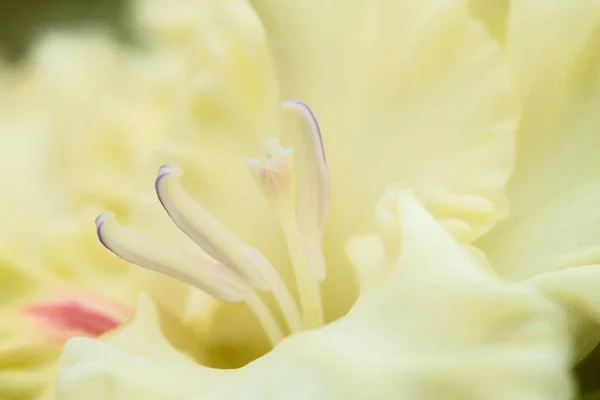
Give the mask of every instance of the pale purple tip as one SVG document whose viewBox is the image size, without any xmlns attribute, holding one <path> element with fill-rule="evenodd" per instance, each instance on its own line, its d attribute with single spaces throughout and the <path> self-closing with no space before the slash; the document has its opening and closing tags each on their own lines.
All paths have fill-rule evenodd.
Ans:
<svg viewBox="0 0 600 400">
<path fill-rule="evenodd" d="M 165 164 L 161 166 L 158 171 L 158 175 L 159 175 L 172 172 L 178 170 L 180 170 L 180 167 L 175 164 Z"/>
<path fill-rule="evenodd" d="M 171 216 L 165 204 L 161 195 L 160 184 L 163 178 L 174 174 L 182 174 L 183 172 L 181 168 L 177 165 L 173 164 L 166 164 L 161 166 L 158 171 L 158 175 L 155 181 L 155 191 L 158 199 L 162 206 L 165 210 L 169 216 Z"/>
<path fill-rule="evenodd" d="M 106 220 L 107 216 L 107 212 L 102 213 L 96 217 L 95 222 L 97 235 L 100 242 L 104 247 L 110 250 L 110 249 L 104 240 L 102 236 L 102 228 Z"/>
<path fill-rule="evenodd" d="M 106 213 L 102 212 L 104 213 L 102 213 L 96 217 L 95 222 L 96 227 L 98 228 L 102 225 L 106 218 Z"/>
<path fill-rule="evenodd" d="M 303 102 L 299 100 L 293 99 L 283 101 L 284 104 L 293 104 L 299 106 L 304 109 L 306 117 L 309 119 L 313 129 L 313 132 L 318 139 L 322 158 L 324 163 L 326 164 L 326 157 L 323 144 L 322 136 L 319 124 L 314 114 L 308 105 Z"/>
</svg>

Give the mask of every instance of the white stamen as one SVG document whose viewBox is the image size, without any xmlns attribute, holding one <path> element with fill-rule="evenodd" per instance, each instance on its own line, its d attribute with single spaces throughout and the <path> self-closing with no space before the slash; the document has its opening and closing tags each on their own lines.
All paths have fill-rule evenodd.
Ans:
<svg viewBox="0 0 600 400">
<path fill-rule="evenodd" d="M 245 257 L 248 246 L 231 233 L 221 222 L 216 219 L 198 203 L 190 197 L 180 184 L 180 178 L 183 174 L 181 168 L 175 165 L 164 165 L 159 169 L 155 184 L 156 192 L 161 203 L 175 224 L 205 251 L 214 258 L 231 267 L 255 287 L 261 290 L 268 290 L 269 286 L 263 275 L 265 269 L 273 268 L 266 259 L 257 258 L 250 260 Z"/>
<path fill-rule="evenodd" d="M 206 255 L 175 249 L 142 237 L 118 225 L 112 214 L 106 213 L 98 217 L 96 223 L 99 238 L 106 247 L 122 258 L 148 269 L 166 274 L 201 289 L 220 300 L 234 302 L 244 300 L 255 314 L 273 345 L 283 338 L 281 327 L 255 289 L 272 291 L 291 332 L 319 327 L 324 323 L 319 284 L 325 279 L 325 262 L 321 248 L 324 226 L 328 211 L 329 180 L 319 127 L 310 109 L 304 103 L 286 100 L 283 104 L 284 113 L 294 121 L 294 132 L 299 140 L 297 166 L 294 166 L 294 149 L 281 147 L 278 139 L 265 140 L 265 160 L 251 159 L 247 164 L 261 190 L 274 209 L 282 227 L 292 262 L 300 299 L 302 314 L 287 287 L 273 266 L 259 251 L 240 240 L 189 195 L 180 182 L 183 171 L 176 165 L 165 165 L 160 168 L 155 184 L 156 192 L 163 206 L 176 225 L 202 248 Z"/>
<path fill-rule="evenodd" d="M 295 181 L 293 163 L 293 149 L 281 147 L 276 139 L 267 139 L 265 142 L 265 148 L 266 160 L 262 161 L 254 158 L 248 160 L 247 165 L 268 201 L 273 205 L 288 201 L 293 198 L 295 191 Z"/>
<path fill-rule="evenodd" d="M 244 243 L 209 213 L 198 203 L 190 197 L 180 183 L 180 178 L 183 173 L 179 167 L 172 165 L 166 165 L 160 168 L 155 184 L 158 196 L 164 208 L 177 226 L 209 254 L 231 268 L 240 276 L 260 290 L 271 290 L 278 301 L 290 330 L 294 332 L 300 330 L 300 314 L 291 294 L 270 262 L 256 249 Z"/>
<path fill-rule="evenodd" d="M 290 124 L 289 128 L 298 139 L 299 145 L 296 149 L 296 155 L 299 166 L 296 173 L 297 187 L 297 197 L 296 217 L 298 225 L 310 263 L 322 283 L 326 276 L 325 261 L 322 254 L 321 247 L 324 226 L 328 213 L 329 191 L 329 178 L 321 135 L 318 123 L 311 110 L 302 102 L 295 100 L 283 101 L 284 116 Z"/>
<path fill-rule="evenodd" d="M 292 262 L 300 299 L 304 329 L 310 329 L 323 325 L 322 309 L 318 278 L 310 264 L 304 241 L 301 235 L 296 221 L 295 190 L 295 174 L 293 166 L 293 152 L 288 148 L 283 148 L 274 139 L 270 139 L 265 142 L 267 160 L 263 162 L 255 159 L 248 160 L 248 165 L 259 187 L 276 212 L 283 230 Z"/>
<path fill-rule="evenodd" d="M 103 213 L 96 220 L 97 231 L 100 241 L 106 248 L 125 260 L 144 268 L 167 275 L 191 285 L 208 293 L 219 300 L 231 302 L 245 301 L 260 321 L 271 343 L 275 345 L 282 340 L 284 336 L 276 320 L 268 308 L 250 286 L 242 280 L 226 265 L 207 256 L 203 256 L 180 249 L 175 249 L 158 242 L 153 241 L 125 228 L 121 227 L 116 221 L 113 213 Z"/>
<path fill-rule="evenodd" d="M 158 242 L 153 241 L 123 227 L 116 222 L 114 214 L 106 212 L 102 214 L 96 219 L 97 233 L 102 244 L 108 249 L 125 260 L 144 268 L 171 276 L 200 289 L 223 301 L 236 302 L 244 299 L 246 290 L 243 283 L 221 263 L 211 258 L 192 253 L 181 249 L 175 249 Z"/>
</svg>

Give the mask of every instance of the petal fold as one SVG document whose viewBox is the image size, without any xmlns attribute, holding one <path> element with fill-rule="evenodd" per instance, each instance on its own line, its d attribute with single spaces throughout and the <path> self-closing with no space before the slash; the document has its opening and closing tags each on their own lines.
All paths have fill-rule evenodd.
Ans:
<svg viewBox="0 0 600 400">
<path fill-rule="evenodd" d="M 511 75 L 516 84 L 524 109 L 524 115 L 517 132 L 517 168 L 508 188 L 511 210 L 510 217 L 476 244 L 486 253 L 491 264 L 503 275 L 511 279 L 526 279 L 537 274 L 573 267 L 595 264 L 600 260 L 600 220 L 595 210 L 600 199 L 599 178 L 600 162 L 595 151 L 600 144 L 600 137 L 597 132 L 600 121 L 597 110 L 600 105 L 600 57 L 597 51 L 600 40 L 600 4 L 594 2 L 562 3 L 548 7 L 547 3 L 533 0 L 524 0 L 511 5 L 508 21 L 509 26 L 506 49 Z M 554 26 L 548 35 L 547 26 Z"/>
</svg>

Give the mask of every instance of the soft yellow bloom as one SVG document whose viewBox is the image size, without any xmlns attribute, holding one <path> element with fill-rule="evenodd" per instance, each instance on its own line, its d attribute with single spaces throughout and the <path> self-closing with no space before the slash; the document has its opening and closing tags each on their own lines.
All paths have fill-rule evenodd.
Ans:
<svg viewBox="0 0 600 400">
<path fill-rule="evenodd" d="M 254 60 L 243 81 L 233 71 L 267 52 L 250 53 L 261 42 L 260 27 L 243 1 L 225 1 L 214 7 L 218 21 L 238 21 L 237 26 L 252 27 L 242 37 L 237 30 L 213 30 L 213 42 L 224 45 L 215 57 L 229 62 L 214 75 L 195 77 L 179 111 L 189 130 L 196 124 L 206 130 L 198 137 L 174 137 L 192 150 L 209 145 L 214 154 L 201 151 L 170 155 L 185 170 L 169 164 L 160 169 L 155 189 L 174 223 L 208 254 L 178 250 L 136 235 L 118 225 L 109 213 L 96 220 L 102 244 L 125 259 L 181 279 L 225 302 L 243 302 L 227 306 L 204 299 L 200 311 L 210 323 L 203 334 L 208 350 L 201 367 L 173 351 L 163 339 L 151 305 L 143 299 L 137 321 L 105 343 L 75 339 L 66 346 L 58 386 L 59 399 L 160 398 L 518 398 L 561 399 L 570 397 L 568 340 L 563 313 L 532 285 L 502 283 L 468 245 L 507 214 L 502 190 L 511 171 L 516 108 L 498 49 L 469 15 L 466 2 L 351 2 L 344 8 L 300 2 L 259 4 L 270 32 L 284 49 L 272 43 L 281 89 L 286 96 L 308 99 L 319 117 L 331 181 L 331 207 L 323 245 L 328 285 L 315 292 L 323 272 L 319 267 L 320 221 L 325 209 L 319 200 L 329 181 L 321 173 L 321 147 L 294 145 L 294 154 L 271 139 L 265 142 L 267 161 L 251 160 L 249 166 L 266 202 L 253 199 L 242 169 L 231 162 L 246 155 L 245 142 L 276 134 L 284 144 L 317 128 L 304 106 L 293 102 L 294 116 L 305 118 L 300 130 L 289 129 L 288 117 L 273 108 L 275 78 L 265 63 Z M 361 297 L 346 316 L 320 329 L 299 333 L 339 317 L 346 310 L 350 269 L 340 254 L 351 234 L 372 230 L 371 209 L 388 183 L 414 189 L 415 197 L 402 189 L 389 189 L 375 210 L 380 235 L 355 238 L 346 246 L 361 278 Z M 238 370 L 221 370 L 208 367 L 246 362 L 245 344 L 261 349 L 258 340 L 267 336 L 276 349 Z M 271 291 L 285 319 L 282 325 L 262 303 L 255 289 Z M 280 279 L 298 286 L 299 316 Z M 248 310 L 252 310 L 261 324 L 249 331 L 246 325 Z M 247 242 L 262 250 L 277 267 L 278 274 Z M 293 25 L 309 16 L 310 29 Z M 253 79 L 263 83 L 263 90 L 255 92 Z M 318 224 L 304 228 L 305 217 Z M 203 172 L 197 156 L 211 169 Z M 183 187 L 203 204 L 195 203 Z M 279 343 L 288 330 L 294 334 Z M 238 187 L 222 188 L 233 181 Z"/>
<path fill-rule="evenodd" d="M 331 210 L 324 236 L 323 248 L 328 265 L 327 278 L 322 286 L 324 313 L 329 321 L 345 314 L 356 298 L 356 283 L 342 248 L 351 234 L 373 231 L 372 207 L 388 184 L 396 182 L 415 189 L 431 211 L 466 242 L 475 238 L 506 214 L 502 191 L 512 167 L 513 131 L 517 113 L 508 79 L 496 47 L 469 16 L 464 4 L 447 5 L 400 3 L 355 3 L 346 9 L 348 15 L 328 16 L 327 10 L 334 12 L 339 5 L 323 6 L 300 2 L 276 2 L 267 4 L 283 8 L 289 14 L 278 14 L 278 30 L 268 24 L 277 73 L 275 77 L 264 59 L 266 43 L 259 25 L 242 10 L 244 2 L 223 2 L 223 20 L 231 19 L 234 26 L 256 25 L 253 30 L 216 30 L 209 38 L 222 34 L 223 50 L 214 57 L 223 67 L 206 80 L 204 70 L 192 79 L 177 118 L 180 129 L 172 131 L 172 148 L 184 148 L 177 154 L 165 154 L 161 160 L 181 166 L 185 172 L 181 182 L 195 199 L 244 241 L 261 250 L 276 267 L 290 287 L 293 283 L 289 258 L 276 217 L 241 164 L 245 158 L 257 156 L 263 137 L 278 136 L 283 144 L 295 147 L 292 135 L 282 125 L 275 82 L 279 81 L 283 97 L 303 99 L 315 111 L 323 130 L 331 181 Z M 260 354 L 246 349 L 266 349 L 262 328 L 252 321 L 245 306 L 218 303 L 205 338 L 213 355 L 210 365 L 239 366 Z M 336 20 L 335 37 L 327 34 L 330 20 Z M 304 15 L 304 26 L 296 26 L 295 18 Z M 175 5 L 164 5 L 163 15 Z"/>
<path fill-rule="evenodd" d="M 107 246 L 125 258 L 193 284 L 225 302 L 219 302 L 192 290 L 179 313 L 198 336 L 200 350 L 185 348 L 169 323 L 162 320 L 165 336 L 206 365 L 202 368 L 174 352 L 160 336 L 152 307 L 144 299 L 137 321 L 105 344 L 79 338 L 67 344 L 59 386 L 60 399 L 135 398 L 313 397 L 318 398 L 569 398 L 568 368 L 571 364 L 562 311 L 539 291 L 593 316 L 598 311 L 591 295 L 594 267 L 567 269 L 560 275 L 539 274 L 550 270 L 585 265 L 563 255 L 591 255 L 589 229 L 583 229 L 571 248 L 569 241 L 545 241 L 548 217 L 557 215 L 560 228 L 569 208 L 559 201 L 549 214 L 537 214 L 521 205 L 541 201 L 527 192 L 557 168 L 552 150 L 560 148 L 558 140 L 543 151 L 536 150 L 540 133 L 587 123 L 586 115 L 571 115 L 571 108 L 594 99 L 587 78 L 598 74 L 586 41 L 596 21 L 597 5 L 550 9 L 549 20 L 566 13 L 577 29 L 567 28 L 553 59 L 537 43 L 553 39 L 541 31 L 528 42 L 529 15 L 541 12 L 544 6 L 531 0 L 507 10 L 510 36 L 504 40 L 501 20 L 484 19 L 505 50 L 509 69 L 526 112 L 519 131 L 520 162 L 509 198 L 517 203 L 516 210 L 498 230 L 491 227 L 508 215 L 503 190 L 512 168 L 517 107 L 499 49 L 470 14 L 465 1 L 336 2 L 253 2 L 262 20 L 242 0 L 211 2 L 143 0 L 137 11 L 161 71 L 165 60 L 184 60 L 163 81 L 150 74 L 149 86 L 162 81 L 162 101 L 175 103 L 174 124 L 163 147 L 157 130 L 139 142 L 162 147 L 145 165 L 159 159 L 183 166 L 182 184 L 217 220 L 189 200 L 178 185 L 179 170 L 171 166 L 161 170 L 161 200 L 177 225 L 211 254 L 171 253 L 159 244 L 153 247 L 115 226 L 107 216 L 99 220 Z M 281 143 L 301 150 L 277 104 L 281 97 L 305 99 L 319 116 L 331 182 L 331 206 L 322 244 L 328 273 L 320 294 L 315 290 L 320 264 L 320 209 L 302 189 L 295 209 L 286 179 L 274 192 L 272 184 L 290 176 L 290 153 L 267 141 L 268 162 L 250 162 L 267 203 L 242 165 L 264 137 L 279 136 Z M 142 162 L 130 177 L 137 186 L 115 185 L 110 174 L 96 186 L 75 175 L 61 183 L 71 188 L 70 200 L 91 193 L 90 199 L 110 198 L 122 222 L 169 241 L 173 234 L 143 206 L 130 209 L 142 171 Z M 241 366 L 265 352 L 288 332 L 319 326 L 343 316 L 356 299 L 353 274 L 343 248 L 358 269 L 361 297 L 346 317 L 325 327 L 289 336 L 270 353 L 240 369 L 228 372 L 208 367 Z M 283 313 L 285 326 L 265 308 L 253 288 L 270 288 Z M 567 158 L 563 181 L 576 185 L 589 164 Z M 298 188 L 302 188 L 304 172 L 317 165 L 314 154 L 296 150 Z M 535 61 L 550 78 L 560 78 L 557 92 L 549 91 L 527 68 Z M 287 301 L 278 276 L 291 288 L 298 286 L 301 319 Z M 402 190 L 388 190 L 372 218 L 372 208 L 389 183 L 414 190 L 417 200 Z M 506 277 L 525 283 L 504 283 L 484 268 L 492 267 Z M 291 218 L 290 209 L 312 221 L 307 227 Z M 376 220 L 381 234 L 347 240 L 354 234 L 375 231 Z M 260 249 L 276 267 L 276 274 L 252 248 Z M 80 204 L 87 210 L 98 203 L 85 199 Z M 489 263 L 469 243 L 484 249 Z M 550 258 L 550 248 L 559 252 L 556 259 Z M 140 188 L 142 204 L 149 194 Z M 578 201 L 590 198 L 577 191 Z M 471 8 L 481 14 L 481 2 Z M 579 154 L 575 147 L 563 154 Z"/>
</svg>

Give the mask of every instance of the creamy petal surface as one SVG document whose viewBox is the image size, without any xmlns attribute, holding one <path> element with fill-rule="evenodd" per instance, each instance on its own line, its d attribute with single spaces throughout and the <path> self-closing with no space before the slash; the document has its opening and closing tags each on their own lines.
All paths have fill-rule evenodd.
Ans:
<svg viewBox="0 0 600 400">
<path fill-rule="evenodd" d="M 159 333 L 151 304 L 144 300 L 135 322 L 105 343 L 84 339 L 73 339 L 64 348 L 57 400 L 94 399 L 222 399 L 319 398 L 328 399 L 393 398 L 404 397 L 414 399 L 496 399 L 517 398 L 540 399 L 569 399 L 571 387 L 568 379 L 569 359 L 562 313 L 531 287 L 504 283 L 489 275 L 471 260 L 469 255 L 427 212 L 411 194 L 399 193 L 397 199 L 402 249 L 397 262 L 389 266 L 386 278 L 375 290 L 363 296 L 346 317 L 323 328 L 289 337 L 270 353 L 242 368 L 235 370 L 216 370 L 200 366 L 171 350 Z"/>
<path fill-rule="evenodd" d="M 430 203 L 435 216 L 463 219 L 468 225 L 466 238 L 474 238 L 487 229 L 505 213 L 502 190 L 512 166 L 512 136 L 517 110 L 500 51 L 468 13 L 468 5 L 461 1 L 420 2 L 416 1 L 388 2 L 335 1 L 326 3 L 310 2 L 263 2 L 253 1 L 266 25 L 285 97 L 299 98 L 311 105 L 321 123 L 332 181 L 332 218 L 341 225 L 341 216 L 349 223 L 368 217 L 369 206 L 375 202 L 387 183 L 397 181 L 412 187 Z M 469 208 L 462 195 L 481 197 L 479 207 Z M 336 193 L 353 193 L 352 212 L 349 203 L 336 198 Z"/>
<path fill-rule="evenodd" d="M 573 311 L 572 329 L 581 336 L 586 323 L 579 317 L 584 316 L 597 323 L 599 302 L 597 296 L 598 263 L 600 259 L 600 232 L 597 215 L 594 211 L 600 198 L 597 172 L 600 167 L 595 150 L 598 146 L 600 121 L 597 110 L 600 105 L 600 60 L 596 50 L 600 41 L 600 5 L 594 2 L 548 4 L 544 2 L 529 0 L 510 4 L 505 50 L 511 75 L 515 83 L 524 108 L 523 118 L 517 130 L 517 168 L 508 188 L 511 211 L 509 218 L 475 244 L 485 252 L 491 265 L 503 276 L 512 280 L 529 279 Z M 577 340 L 584 355 L 597 340 L 597 328 L 585 327 L 587 339 Z"/>
<path fill-rule="evenodd" d="M 259 61 L 265 55 L 260 48 L 248 62 L 264 66 L 259 69 L 252 67 L 247 77 L 269 89 L 278 80 L 283 97 L 300 99 L 311 106 L 321 127 L 331 182 L 331 212 L 324 231 L 324 254 L 328 264 L 328 277 L 323 285 L 324 296 L 336 300 L 324 302 L 326 318 L 335 319 L 347 311 L 356 297 L 356 289 L 343 248 L 351 233 L 372 230 L 371 208 L 386 185 L 391 182 L 414 188 L 418 195 L 449 230 L 463 241 L 471 241 L 507 214 L 502 190 L 512 168 L 513 131 L 518 111 L 499 48 L 475 19 L 470 16 L 467 3 L 462 1 L 346 2 L 258 2 L 252 2 L 266 28 L 266 34 L 249 13 L 237 12 L 234 18 L 245 18 L 240 24 L 254 27 L 252 46 L 268 45 L 273 55 L 274 71 L 265 66 L 272 60 Z M 263 114 L 238 131 L 236 120 L 222 104 L 233 104 L 242 116 L 256 104 L 267 105 L 280 94 L 274 91 L 252 97 L 244 90 L 239 93 L 240 99 L 222 100 L 230 92 L 228 84 L 218 76 L 209 87 L 200 82 L 178 109 L 189 109 L 185 120 L 197 129 L 195 135 L 177 133 L 174 137 L 187 145 L 162 160 L 180 165 L 187 171 L 182 183 L 210 212 L 244 240 L 262 251 L 282 273 L 287 283 L 291 279 L 286 270 L 290 262 L 275 219 L 244 170 L 237 168 L 242 157 L 256 154 L 256 138 L 276 134 L 286 143 L 287 116 Z M 225 306 L 214 326 L 223 333 L 222 338 L 235 337 L 227 323 L 240 315 L 235 306 Z M 248 42 L 235 48 L 237 31 L 230 31 L 223 55 L 236 50 L 245 54 Z M 200 99 L 200 109 L 188 108 Z M 205 110 L 212 110 L 209 118 L 201 118 Z"/>
</svg>

